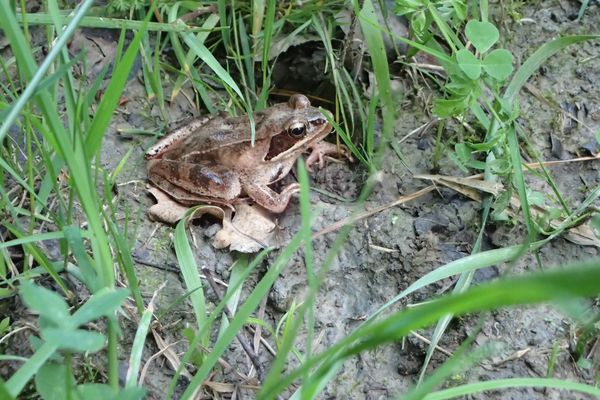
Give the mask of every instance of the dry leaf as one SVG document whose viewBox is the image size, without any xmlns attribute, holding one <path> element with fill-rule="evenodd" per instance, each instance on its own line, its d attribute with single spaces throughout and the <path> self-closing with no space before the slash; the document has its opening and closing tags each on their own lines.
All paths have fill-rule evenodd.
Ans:
<svg viewBox="0 0 600 400">
<path fill-rule="evenodd" d="M 179 221 L 185 214 L 189 207 L 184 206 L 174 201 L 160 189 L 151 186 L 147 189 L 157 201 L 157 203 L 149 208 L 148 213 L 152 220 L 161 222 L 173 225 Z"/>
<path fill-rule="evenodd" d="M 215 236 L 212 243 L 214 247 L 221 248 L 230 247 L 230 249 L 246 253 L 256 252 L 263 248 L 277 245 L 274 234 L 276 226 L 272 214 L 262 207 L 256 204 L 248 204 L 242 203 L 236 205 L 236 209 L 235 216 L 231 220 L 231 210 L 225 210 L 226 217 L 223 220 L 223 227 Z"/>
</svg>

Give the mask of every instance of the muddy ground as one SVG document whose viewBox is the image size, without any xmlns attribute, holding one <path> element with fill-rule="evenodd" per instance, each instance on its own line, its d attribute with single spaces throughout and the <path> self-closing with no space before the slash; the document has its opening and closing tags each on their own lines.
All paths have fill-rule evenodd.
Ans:
<svg viewBox="0 0 600 400">
<path fill-rule="evenodd" d="M 316 302 L 315 352 L 344 337 L 370 314 L 417 279 L 437 267 L 470 254 L 480 226 L 480 205 L 450 190 L 440 189 L 399 207 L 391 208 L 356 223 L 326 278 Z M 572 322 L 550 306 L 500 310 L 487 315 L 480 331 L 475 328 L 479 320 L 477 316 L 454 319 L 439 345 L 452 352 L 470 335 L 476 335 L 475 343 L 498 342 L 503 346 L 493 356 L 454 378 L 453 384 L 511 377 L 545 377 L 553 348 L 559 349 L 553 376 L 593 384 L 598 370 L 579 368 L 570 354 L 573 344 Z M 600 41 L 574 45 L 550 59 L 529 83 L 551 102 L 574 112 L 582 123 L 562 129 L 561 112 L 526 91 L 521 91 L 521 122 L 532 144 L 544 160 L 569 159 L 599 151 L 594 144 L 594 132 L 600 128 L 600 61 Z M 386 399 L 404 391 L 416 381 L 428 345 L 416 336 L 408 336 L 405 341 L 365 353 L 346 362 L 320 398 Z M 124 93 L 129 101 L 115 115 L 111 131 L 105 139 L 102 164 L 111 171 L 133 145 L 136 151 L 120 176 L 119 197 L 124 207 L 145 210 L 154 201 L 146 194 L 143 152 L 151 141 L 125 139 L 115 131 L 120 128 L 157 129 L 158 109 L 146 100 L 141 82 L 134 78 Z M 581 3 L 569 1 L 547 1 L 540 5 L 521 8 L 522 22 L 505 19 L 501 26 L 503 45 L 513 51 L 517 65 L 543 43 L 559 35 L 597 32 L 600 25 L 600 7 L 593 1 L 580 22 L 575 20 Z M 180 273 L 151 266 L 177 266 L 170 242 L 173 228 L 150 221 L 142 211 L 134 254 L 145 300 L 149 301 L 155 289 L 167 282 L 159 297 L 159 312 L 185 293 Z M 381 178 L 364 207 L 369 210 L 426 187 L 430 183 L 413 178 L 413 174 L 432 173 L 436 128 L 411 136 L 401 146 L 408 169 L 391 149 L 384 154 Z M 299 302 L 308 285 L 301 254 L 296 255 L 276 282 L 266 304 L 264 319 L 274 327 L 294 300 Z M 600 182 L 600 162 L 574 163 L 550 169 L 558 186 L 573 208 Z M 354 200 L 367 175 L 359 164 L 332 163 L 312 174 L 311 185 Z M 423 85 L 416 86 L 404 71 L 396 77 L 405 89 L 394 134 L 397 140 L 432 119 L 425 112 Z M 210 241 L 216 230 L 213 221 L 203 221 L 193 226 L 198 265 L 213 270 L 216 277 L 226 281 L 236 254 L 212 248 Z M 559 238 L 539 251 L 544 269 L 600 255 L 599 247 L 581 246 Z M 353 205 L 313 192 L 310 199 L 316 214 L 314 232 L 348 216 Z M 486 228 L 483 250 L 520 243 L 527 236 L 522 224 L 496 223 Z M 195 323 L 190 303 L 177 304 L 161 321 L 163 336 L 169 344 L 182 340 L 181 329 Z M 471 398 L 516 399 L 580 399 L 586 396 L 559 391 L 526 388 L 476 395 Z M 161 358 L 154 361 L 146 379 L 151 398 L 162 398 L 173 372 Z M 476 272 L 474 283 L 486 281 L 508 272 L 517 274 L 538 269 L 533 257 L 526 257 L 512 266 L 500 265 Z M 239 374 L 248 374 L 251 363 L 236 341 L 223 357 Z M 296 198 L 278 220 L 286 235 L 298 231 L 299 204 Z M 418 292 L 401 305 L 417 303 L 452 288 L 453 277 Z M 170 121 L 178 121 L 193 114 L 191 105 L 181 96 L 168 108 Z M 317 238 L 314 243 L 317 266 L 334 241 L 335 232 Z M 233 370 L 221 370 L 211 380 L 236 384 L 247 384 Z M 135 325 L 123 320 L 123 356 L 128 353 L 135 331 Z M 447 159 L 442 159 L 438 174 L 461 176 L 461 172 Z M 244 291 L 245 295 L 270 262 L 266 262 L 250 279 Z M 429 370 L 443 363 L 448 356 L 436 351 Z M 267 368 L 273 357 L 260 345 L 259 357 Z M 158 350 L 154 342 L 148 339 L 144 361 Z M 240 387 L 243 398 L 252 398 L 254 391 Z M 539 191 L 550 192 L 530 177 L 533 186 Z M 432 333 L 427 329 L 417 332 L 426 337 Z M 175 345 L 176 351 L 184 351 L 184 344 Z M 273 338 L 263 333 L 272 346 Z M 215 300 L 209 289 L 206 296 Z"/>
</svg>

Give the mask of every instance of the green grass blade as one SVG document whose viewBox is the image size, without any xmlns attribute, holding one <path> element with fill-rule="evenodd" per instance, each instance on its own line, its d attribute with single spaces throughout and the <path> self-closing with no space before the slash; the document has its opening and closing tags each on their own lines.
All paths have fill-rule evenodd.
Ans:
<svg viewBox="0 0 600 400">
<path fill-rule="evenodd" d="M 427 400 L 442 400 L 466 396 L 487 391 L 495 391 L 508 388 L 531 387 L 548 388 L 552 388 L 565 390 L 587 394 L 600 398 L 600 388 L 576 382 L 561 379 L 549 378 L 510 378 L 506 379 L 499 379 L 472 383 L 451 388 L 428 394 L 422 399 Z"/>
<path fill-rule="evenodd" d="M 317 293 L 320 283 L 317 278 L 314 262 L 312 235 L 312 218 L 314 211 L 311 206 L 310 199 L 309 177 L 303 159 L 299 158 L 297 163 L 298 177 L 300 188 L 300 207 L 302 223 L 299 232 L 304 243 L 304 261 L 306 270 L 309 292 Z M 304 357 L 310 357 L 313 351 L 312 344 L 314 337 L 315 313 L 315 296 L 309 296 L 302 306 L 307 309 L 305 320 L 306 320 L 306 341 Z M 311 397 L 317 393 L 308 387 L 303 387 L 302 398 L 308 393 Z M 293 335 L 292 345 L 295 340 L 300 330 L 294 330 Z M 308 370 L 305 377 L 308 378 Z"/>
<path fill-rule="evenodd" d="M 240 330 L 252 313 L 258 306 L 264 297 L 267 296 L 269 291 L 276 279 L 285 267 L 287 263 L 301 243 L 301 237 L 297 234 L 282 252 L 255 287 L 246 300 L 240 307 L 238 313 L 230 320 L 229 325 L 220 338 L 216 343 L 204 362 L 199 369 L 181 397 L 184 398 L 190 398 L 193 393 L 199 388 L 208 376 L 220 357 L 234 339 L 236 334 Z"/>
<path fill-rule="evenodd" d="M 382 312 L 403 298 L 416 291 L 439 280 L 447 278 L 454 275 L 491 266 L 500 263 L 510 261 L 514 259 L 521 254 L 523 245 L 509 247 L 491 250 L 471 255 L 454 261 L 447 264 L 428 273 L 416 281 L 396 296 L 376 310 L 367 320 L 365 323 L 371 321 Z"/>
<path fill-rule="evenodd" d="M 257 104 L 257 108 L 261 109 L 266 107 L 268 94 L 270 89 L 269 60 L 269 57 L 274 28 L 275 19 L 276 1 L 268 0 L 265 16 L 263 20 L 264 24 L 263 30 L 262 59 L 262 76 L 263 80 L 262 85 L 262 89 Z"/>
<path fill-rule="evenodd" d="M 421 370 L 418 381 L 420 385 L 421 385 L 431 358 L 433 355 L 439 342 L 444 334 L 447 327 L 453 318 L 453 314 L 447 314 L 438 321 L 433 332 Z M 485 227 L 489 217 L 492 201 L 491 195 L 483 199 L 482 216 L 482 221 L 478 236 L 472 250 L 472 255 L 480 252 L 484 235 Z M 453 290 L 453 293 L 462 293 L 470 287 L 472 280 L 474 276 L 475 270 L 464 272 L 462 272 L 457 281 Z"/>
<path fill-rule="evenodd" d="M 68 40 L 77 27 L 79 22 L 94 2 L 91 0 L 82 2 L 81 6 L 74 15 L 73 19 L 58 38 L 40 66 L 36 66 L 35 71 L 23 92 L 0 127 L 0 142 L 3 141 L 8 131 L 27 102 L 35 92 L 36 88 L 43 79 L 45 74 L 66 45 Z M 16 29 L 20 31 L 16 25 L 16 20 L 10 20 L 15 17 L 11 15 L 6 2 L 2 2 L 0 10 L 0 20 L 7 34 L 9 29 Z M 17 39 L 17 35 L 13 35 L 12 48 L 15 53 L 23 51 L 30 48 L 22 37 Z"/>
<path fill-rule="evenodd" d="M 243 271 L 240 271 L 240 276 L 233 285 L 229 287 L 227 292 L 223 299 L 216 306 L 207 319 L 207 322 L 203 328 L 196 335 L 188 347 L 188 349 L 182 358 L 182 361 L 179 368 L 175 373 L 168 390 L 168 399 L 172 396 L 175 389 L 175 385 L 180 377 L 182 366 L 190 361 L 203 335 L 210 334 L 210 328 L 223 311 L 228 302 L 233 299 L 237 291 L 241 289 L 242 285 L 259 264 L 263 262 L 267 254 L 269 254 L 272 249 L 263 249 L 254 259 Z M 227 331 L 221 332 L 220 337 Z"/>
<path fill-rule="evenodd" d="M 74 89 L 75 85 L 71 69 L 67 69 L 62 76 L 64 77 L 63 82 L 63 92 L 65 100 L 67 115 L 75 115 L 76 105 L 76 93 Z M 56 0 L 48 1 L 48 6 L 49 12 L 54 22 L 54 27 L 57 32 L 61 32 L 63 25 L 60 21 L 59 8 Z M 66 46 L 61 49 L 61 60 L 63 65 L 68 65 L 70 62 L 70 56 Z M 74 126 L 75 122 L 74 118 L 68 118 L 69 128 L 70 133 L 76 131 Z"/>
<path fill-rule="evenodd" d="M 199 58 L 219 77 L 219 79 L 238 95 L 240 100 L 244 100 L 242 93 L 234 79 L 231 76 L 221 65 L 204 44 L 197 40 L 193 33 L 183 32 L 181 36 L 189 47 L 195 54 Z"/>
<path fill-rule="evenodd" d="M 177 257 L 187 290 L 191 292 L 190 297 L 199 331 L 206 325 L 206 306 L 204 293 L 202 287 L 202 283 L 200 279 L 197 265 L 192 251 L 188 241 L 186 232 L 187 218 L 183 218 L 177 225 L 175 230 L 174 245 Z M 208 343 L 208 335 L 205 335 L 204 339 L 201 342 L 205 347 Z M 196 209 L 192 209 L 187 215 L 191 215 Z"/>
<path fill-rule="evenodd" d="M 311 369 L 323 362 L 314 374 L 318 377 L 327 373 L 332 365 L 359 353 L 400 339 L 412 331 L 432 324 L 449 312 L 458 315 L 495 309 L 500 307 L 530 304 L 552 301 L 559 302 L 565 299 L 593 296 L 600 293 L 600 258 L 571 265 L 567 268 L 532 274 L 510 279 L 505 279 L 479 286 L 461 294 L 447 295 L 418 307 L 397 312 L 378 322 L 363 326 L 324 351 L 305 361 L 303 365 L 278 381 L 275 385 L 262 387 L 264 398 L 272 398 L 278 393 L 304 374 L 307 369 Z"/>
<path fill-rule="evenodd" d="M 435 6 L 431 3 L 427 1 L 427 7 L 432 16 L 433 19 L 444 37 L 446 43 L 451 47 L 452 53 L 456 53 L 460 49 L 464 47 L 461 40 L 459 39 L 450 27 L 439 14 Z"/>
<path fill-rule="evenodd" d="M 171 100 L 179 93 L 181 88 L 185 82 L 186 77 L 190 78 L 195 88 L 207 109 L 209 113 L 215 113 L 216 111 L 212 98 L 208 95 L 203 82 L 196 68 L 192 66 L 197 57 L 194 51 L 190 50 L 185 54 L 178 35 L 174 32 L 170 32 L 169 37 L 175 54 L 182 69 L 182 75 L 177 79 L 172 91 Z M 200 43 L 204 43 L 210 31 L 214 29 L 219 20 L 219 15 L 212 14 L 204 21 L 203 26 L 207 31 L 196 34 L 195 40 Z M 169 18 L 176 18 L 175 12 L 178 6 L 174 5 L 171 9 L 169 14 Z"/>
<path fill-rule="evenodd" d="M 187 25 L 180 20 L 178 20 L 168 23 L 150 22 L 146 24 L 142 21 L 126 19 L 86 16 L 80 20 L 78 26 L 93 28 L 121 29 L 132 30 L 140 30 L 144 25 L 146 30 L 151 31 L 180 32 L 209 32 L 206 28 Z M 22 18 L 26 17 L 30 25 L 54 25 L 53 17 L 46 13 L 16 13 L 17 22 L 21 22 Z M 74 15 L 60 15 L 60 24 L 68 24 L 74 19 Z"/>
<path fill-rule="evenodd" d="M 230 47 L 230 43 L 229 45 L 230 40 L 229 36 L 230 30 L 227 24 L 227 11 L 228 5 L 225 0 L 218 0 L 217 3 L 218 11 L 218 15 L 220 19 L 221 31 L 221 35 L 225 49 L 228 50 Z"/>
<path fill-rule="evenodd" d="M 129 360 L 129 368 L 127 372 L 125 387 L 136 387 L 142 358 L 145 341 L 148 333 L 150 324 L 152 320 L 154 309 L 153 301 L 152 300 L 142 315 L 134 339 L 131 349 L 131 352 Z"/>
<path fill-rule="evenodd" d="M 312 239 L 311 216 L 313 212 L 310 205 L 309 192 L 308 176 L 302 159 L 299 159 L 297 164 L 301 191 L 300 196 L 302 224 L 300 230 L 297 235 L 304 243 L 304 252 L 308 283 L 309 287 L 309 294 L 304 300 L 302 305 L 299 309 L 297 314 L 292 312 L 288 313 L 291 320 L 286 321 L 283 339 L 278 347 L 278 352 L 276 357 L 269 369 L 269 373 L 264 381 L 263 385 L 268 386 L 273 384 L 279 380 L 289 354 L 293 350 L 294 342 L 299 332 L 302 319 L 306 316 L 307 323 L 306 356 L 312 352 L 311 344 L 314 331 L 314 303 L 316 294 L 321 280 L 316 276 L 313 265 L 314 261 L 313 256 Z M 312 391 L 314 387 L 307 386 L 302 388 L 301 398 L 311 398 L 307 391 Z"/>
<path fill-rule="evenodd" d="M 54 344 L 46 342 L 30 357 L 28 361 L 17 370 L 6 383 L 6 387 L 12 397 L 17 397 L 26 385 L 53 354 L 57 350 L 57 346 Z"/>
<path fill-rule="evenodd" d="M 513 126 L 507 131 L 508 144 L 513 174 L 513 182 L 517 190 L 521 204 L 521 208 L 527 229 L 528 233 L 528 243 L 534 242 L 536 232 L 533 223 L 527 195 L 527 191 L 522 169 L 522 164 L 519 145 L 516 132 Z"/>
<path fill-rule="evenodd" d="M 452 375 L 460 374 L 462 371 L 466 371 L 475 364 L 479 362 L 484 358 L 488 358 L 499 351 L 502 346 L 496 342 L 490 341 L 477 346 L 471 346 L 478 335 L 473 334 L 468 336 L 445 362 L 440 366 L 435 369 L 427 379 L 423 381 L 419 380 L 415 386 L 411 390 L 396 397 L 397 399 L 401 398 L 404 400 L 421 400 L 427 394 L 431 392 L 446 380 L 450 379 Z M 479 331 L 487 313 L 483 313 L 479 320 L 479 324 L 472 329 L 476 332 Z"/>
<path fill-rule="evenodd" d="M 129 244 L 117 225 L 115 224 L 113 219 L 106 218 L 108 228 L 115 243 L 117 256 L 119 260 L 119 264 L 122 268 L 125 274 L 127 280 L 127 284 L 135 301 L 138 313 L 142 313 L 144 309 L 142 295 L 139 287 L 139 283 L 134 266 L 132 254 L 132 246 Z"/>
<path fill-rule="evenodd" d="M 76 260 L 79 268 L 81 271 L 84 282 L 88 288 L 90 288 L 92 292 L 98 291 L 101 287 L 101 283 L 98 279 L 93 260 L 89 256 L 86 250 L 80 230 L 77 226 L 66 226 L 63 230 L 68 244 L 71 249 Z"/>
<path fill-rule="evenodd" d="M 381 30 L 371 23 L 376 20 L 376 15 L 371 0 L 364 0 L 363 7 L 358 16 L 371 58 L 376 79 L 379 97 L 381 102 L 383 121 L 383 136 L 379 146 L 383 149 L 392 138 L 395 122 L 395 113 L 396 109 L 393 101 L 390 80 L 389 67 Z M 381 156 L 383 152 L 377 152 Z"/>
<path fill-rule="evenodd" d="M 141 29 L 137 32 L 122 58 L 119 61 L 114 68 L 111 79 L 106 89 L 93 120 L 88 130 L 85 146 L 85 151 L 88 158 L 91 159 L 99 149 L 109 124 L 112 118 L 113 113 L 117 106 L 121 94 L 126 85 L 127 80 L 132 67 L 138 52 L 139 47 L 144 34 L 146 25 L 144 24 Z M 146 24 L 153 14 L 154 5 L 149 10 L 144 20 Z"/>
<path fill-rule="evenodd" d="M 540 67 L 546 60 L 558 52 L 572 44 L 589 40 L 600 39 L 600 35 L 578 35 L 576 36 L 569 36 L 556 39 L 546 43 L 529 56 L 523 64 L 515 73 L 504 93 L 503 97 L 512 103 L 520 90 L 527 81 Z"/>
<path fill-rule="evenodd" d="M 254 141 L 255 131 L 255 126 L 253 116 L 253 112 L 249 102 L 245 101 L 241 91 L 234 79 L 231 76 L 221 65 L 218 61 L 206 47 L 201 42 L 197 41 L 193 34 L 184 32 L 181 36 L 192 51 L 211 69 L 212 69 L 222 82 L 238 96 L 240 100 L 244 105 L 250 121 L 250 126 L 252 141 Z"/>
<path fill-rule="evenodd" d="M 35 90 L 32 96 L 36 95 L 38 92 L 43 91 L 49 88 L 54 85 L 77 63 L 83 60 L 85 55 L 84 52 L 80 52 L 66 63 L 61 64 L 52 74 L 42 80 L 35 88 Z M 13 104 L 4 109 L 0 113 L 0 120 L 5 120 L 10 111 L 14 106 L 14 102 Z"/>
<path fill-rule="evenodd" d="M 225 298 L 227 297 L 226 304 L 232 315 L 236 313 L 242 291 L 242 285 L 246 276 L 244 272 L 248 267 L 248 260 L 246 255 L 240 255 L 233 266 L 230 273 L 229 282 Z M 222 313 L 221 323 L 217 337 L 220 338 L 229 324 L 229 321 L 226 314 Z"/>
</svg>

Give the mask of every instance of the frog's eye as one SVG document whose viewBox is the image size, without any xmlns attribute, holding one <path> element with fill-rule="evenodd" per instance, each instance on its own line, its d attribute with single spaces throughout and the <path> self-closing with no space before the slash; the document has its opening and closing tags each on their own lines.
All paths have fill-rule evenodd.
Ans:
<svg viewBox="0 0 600 400">
<path fill-rule="evenodd" d="M 306 124 L 305 124 L 301 122 L 293 122 L 288 128 L 288 133 L 291 137 L 296 138 L 302 138 L 306 133 Z"/>
</svg>

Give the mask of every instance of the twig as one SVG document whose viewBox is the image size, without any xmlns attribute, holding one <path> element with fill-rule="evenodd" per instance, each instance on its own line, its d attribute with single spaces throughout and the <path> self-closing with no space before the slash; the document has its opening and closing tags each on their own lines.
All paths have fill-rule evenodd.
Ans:
<svg viewBox="0 0 600 400">
<path fill-rule="evenodd" d="M 362 219 L 366 218 L 385 210 L 399 205 L 415 199 L 425 194 L 435 190 L 435 186 L 431 185 L 409 195 L 399 197 L 399 198 L 392 202 L 374 209 L 363 212 L 351 217 L 341 220 L 318 232 L 311 237 L 314 239 L 318 237 L 334 231 L 348 224 L 354 223 Z"/>
</svg>

